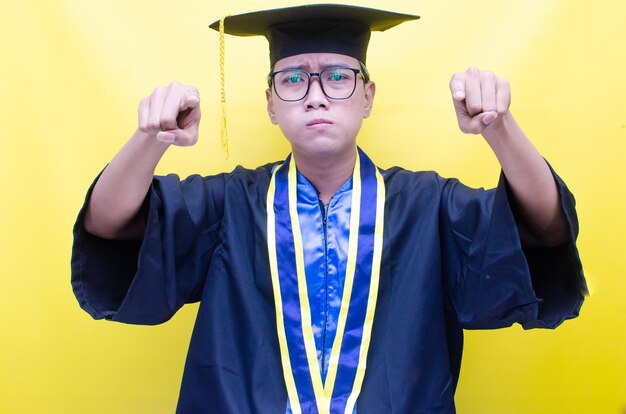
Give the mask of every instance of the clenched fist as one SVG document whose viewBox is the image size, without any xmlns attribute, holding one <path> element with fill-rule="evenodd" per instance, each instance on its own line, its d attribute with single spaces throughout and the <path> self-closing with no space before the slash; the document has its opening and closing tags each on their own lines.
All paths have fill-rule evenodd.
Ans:
<svg viewBox="0 0 626 414">
<path fill-rule="evenodd" d="M 190 146 L 196 144 L 198 137 L 198 128 L 201 115 L 199 103 L 200 103 L 199 93 L 195 87 L 184 85 L 173 81 L 169 86 L 156 88 L 152 94 L 142 99 L 138 109 L 138 129 L 146 134 L 153 135 L 157 140 L 167 143 L 182 146 Z"/>
<path fill-rule="evenodd" d="M 450 88 L 460 129 L 465 133 L 480 134 L 491 124 L 508 113 L 511 99 L 510 87 L 508 80 L 495 76 L 491 71 L 481 71 L 475 67 L 471 67 L 464 72 L 454 74 L 450 81 Z"/>
</svg>

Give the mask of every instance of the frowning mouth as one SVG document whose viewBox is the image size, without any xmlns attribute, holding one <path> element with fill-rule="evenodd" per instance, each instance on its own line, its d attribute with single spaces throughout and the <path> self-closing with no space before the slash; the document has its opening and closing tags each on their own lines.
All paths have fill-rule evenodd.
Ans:
<svg viewBox="0 0 626 414">
<path fill-rule="evenodd" d="M 325 119 L 319 118 L 321 119 L 316 119 L 308 122 L 306 125 L 308 127 L 313 127 L 313 128 L 317 127 L 321 127 L 331 125 L 333 124 L 332 121 Z"/>
</svg>

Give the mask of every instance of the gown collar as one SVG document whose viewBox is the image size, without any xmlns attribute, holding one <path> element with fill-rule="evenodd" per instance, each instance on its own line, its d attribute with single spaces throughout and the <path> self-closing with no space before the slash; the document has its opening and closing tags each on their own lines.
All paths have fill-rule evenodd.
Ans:
<svg viewBox="0 0 626 414">
<path fill-rule="evenodd" d="M 315 203 L 319 203 L 319 192 L 311 182 L 302 174 L 298 170 L 297 174 L 298 194 L 298 198 L 299 202 Z M 352 176 L 350 176 L 346 182 L 335 192 L 331 198 L 330 203 L 334 203 L 334 200 L 338 199 L 341 194 L 348 191 L 352 190 Z"/>
</svg>

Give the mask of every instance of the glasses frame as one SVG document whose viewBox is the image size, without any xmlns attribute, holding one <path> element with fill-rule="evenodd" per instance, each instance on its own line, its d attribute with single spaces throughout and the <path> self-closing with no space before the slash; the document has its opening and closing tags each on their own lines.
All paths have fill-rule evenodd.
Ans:
<svg viewBox="0 0 626 414">
<path fill-rule="evenodd" d="M 339 66 L 326 68 L 319 72 L 309 72 L 299 69 L 287 69 L 276 71 L 271 71 L 268 75 L 268 82 L 280 100 L 287 102 L 296 102 L 305 99 L 309 91 L 313 77 L 317 77 L 322 91 L 327 98 L 333 100 L 345 100 L 350 98 L 355 93 L 358 74 L 365 82 L 365 78 L 362 69 Z M 355 73 L 353 89 L 347 97 L 341 98 L 333 98 L 327 94 L 324 88 L 324 84 L 320 75 L 328 71 L 336 70 L 337 69 L 349 70 Z M 298 99 L 285 99 L 281 97 L 276 88 L 275 78 L 277 74 L 288 72 L 292 72 L 297 71 L 307 75 L 308 79 L 306 91 L 302 97 Z"/>
</svg>

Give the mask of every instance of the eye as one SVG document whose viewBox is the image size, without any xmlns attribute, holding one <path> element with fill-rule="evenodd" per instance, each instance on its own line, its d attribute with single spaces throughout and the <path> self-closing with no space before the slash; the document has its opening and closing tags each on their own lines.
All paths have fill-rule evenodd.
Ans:
<svg viewBox="0 0 626 414">
<path fill-rule="evenodd" d="M 291 72 L 286 72 L 282 74 L 281 75 L 281 83 L 289 85 L 293 85 L 304 82 L 305 80 L 303 73 L 300 71 L 289 71 Z"/>
<path fill-rule="evenodd" d="M 328 71 L 326 77 L 325 81 L 326 80 L 330 82 L 339 82 L 344 81 L 350 79 L 351 75 L 351 73 L 347 72 L 347 71 L 340 68 L 336 68 L 338 69 L 332 69 Z"/>
</svg>

